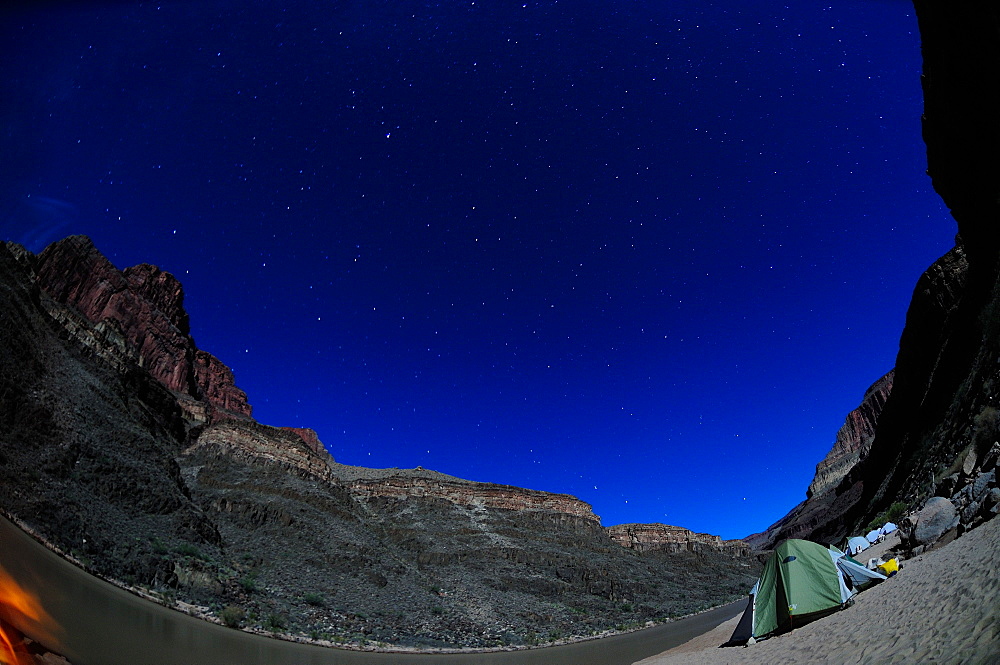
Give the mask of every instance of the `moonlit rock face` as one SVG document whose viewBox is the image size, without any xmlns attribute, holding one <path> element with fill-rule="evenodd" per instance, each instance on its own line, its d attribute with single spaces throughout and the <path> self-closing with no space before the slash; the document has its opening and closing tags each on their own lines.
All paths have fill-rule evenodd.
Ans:
<svg viewBox="0 0 1000 665">
<path fill-rule="evenodd" d="M 939 539 L 944 533 L 958 524 L 959 518 L 958 512 L 950 500 L 940 497 L 932 497 L 920 511 L 915 516 L 916 522 L 913 534 L 914 540 L 921 545 L 930 545 Z"/>
<path fill-rule="evenodd" d="M 120 334 L 123 344 L 121 353 L 134 360 L 167 388 L 197 402 L 202 402 L 210 408 L 199 411 L 192 406 L 188 413 L 202 413 L 210 419 L 229 416 L 250 417 L 252 410 L 243 391 L 236 386 L 232 371 L 212 354 L 197 348 L 190 334 L 188 316 L 183 306 L 184 294 L 181 284 L 175 277 L 150 264 L 143 264 L 120 271 L 85 236 L 73 236 L 52 244 L 38 256 L 35 266 L 38 284 L 55 302 L 72 309 L 69 314 L 51 313 L 64 321 L 71 321 L 75 312 L 97 327 L 110 325 Z M 89 335 L 90 331 L 79 327 L 74 334 L 81 338 Z"/>
</svg>

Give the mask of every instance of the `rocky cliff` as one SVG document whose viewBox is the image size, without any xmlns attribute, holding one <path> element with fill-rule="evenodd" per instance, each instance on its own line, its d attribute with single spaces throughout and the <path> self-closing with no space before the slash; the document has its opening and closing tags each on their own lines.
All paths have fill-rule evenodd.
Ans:
<svg viewBox="0 0 1000 665">
<path fill-rule="evenodd" d="M 938 1 L 915 1 L 922 39 L 924 107 L 923 134 L 927 146 L 928 174 L 958 225 L 957 247 L 931 267 L 918 283 L 901 338 L 892 394 L 885 404 L 868 457 L 850 472 L 837 491 L 857 493 L 857 499 L 815 531 L 817 536 L 830 538 L 856 528 L 893 502 L 900 501 L 914 508 L 932 495 L 974 449 L 982 460 L 998 437 L 995 397 L 1000 387 L 1000 285 L 997 270 L 1000 254 L 1000 131 L 993 92 L 1000 73 L 1000 8 L 987 4 L 958 6 Z M 974 467 L 958 484 L 971 483 L 981 470 Z"/>
<path fill-rule="evenodd" d="M 641 552 L 653 551 L 674 552 L 693 552 L 718 551 L 741 556 L 749 556 L 751 552 L 748 544 L 742 540 L 723 540 L 718 536 L 693 532 L 685 528 L 661 524 L 625 524 L 606 527 L 608 534 L 613 541 L 624 547 Z"/>
<path fill-rule="evenodd" d="M 824 459 L 817 464 L 815 475 L 806 493 L 807 498 L 823 494 L 835 488 L 860 459 L 866 457 L 874 438 L 875 428 L 879 417 L 892 388 L 893 372 L 891 371 L 871 385 L 865 393 L 859 406 L 848 414 L 845 423 L 837 433 L 833 446 Z"/>
<path fill-rule="evenodd" d="M 50 315 L 88 347 L 120 368 L 135 362 L 168 389 L 176 393 L 192 418 L 213 421 L 223 418 L 249 418 L 252 412 L 245 393 L 236 386 L 231 370 L 211 354 L 198 349 L 190 333 L 188 316 L 183 306 L 183 288 L 176 278 L 154 266 L 143 264 L 120 271 L 96 249 L 90 239 L 83 236 L 73 236 L 52 244 L 35 258 L 21 248 L 16 250 L 23 264 L 30 266 L 35 282 L 48 297 L 44 301 Z"/>
</svg>

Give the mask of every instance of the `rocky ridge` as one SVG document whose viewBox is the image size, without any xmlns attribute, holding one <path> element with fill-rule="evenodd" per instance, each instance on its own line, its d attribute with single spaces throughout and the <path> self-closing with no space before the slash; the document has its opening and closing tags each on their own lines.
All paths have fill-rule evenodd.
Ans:
<svg viewBox="0 0 1000 665">
<path fill-rule="evenodd" d="M 722 540 L 719 536 L 692 532 L 686 528 L 660 524 L 623 524 L 606 527 L 607 532 L 613 541 L 624 547 L 641 552 L 658 551 L 675 553 L 681 551 L 696 552 L 708 550 L 721 551 L 740 556 L 750 556 L 751 552 L 748 544 L 742 540 Z"/>
<path fill-rule="evenodd" d="M 375 498 L 386 498 L 405 500 L 415 497 L 444 500 L 456 505 L 517 511 L 543 511 L 554 512 L 600 523 L 600 519 L 593 513 L 590 505 L 569 495 L 544 492 L 490 483 L 450 482 L 410 476 L 402 472 L 396 475 L 378 479 L 353 481 L 348 486 L 352 494 L 364 500 Z"/>
</svg>

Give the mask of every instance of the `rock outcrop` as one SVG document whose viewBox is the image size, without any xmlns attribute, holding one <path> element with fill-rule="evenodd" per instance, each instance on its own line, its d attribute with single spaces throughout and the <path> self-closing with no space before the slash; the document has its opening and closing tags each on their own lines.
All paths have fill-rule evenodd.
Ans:
<svg viewBox="0 0 1000 665">
<path fill-rule="evenodd" d="M 612 540 L 622 546 L 640 552 L 658 551 L 675 553 L 684 551 L 689 552 L 715 551 L 740 556 L 751 556 L 750 546 L 742 540 L 722 540 L 719 536 L 692 532 L 688 529 L 662 524 L 624 524 L 606 527 L 606 531 Z"/>
<path fill-rule="evenodd" d="M 823 494 L 835 488 L 860 459 L 866 456 L 874 438 L 875 428 L 884 405 L 892 389 L 893 372 L 891 370 L 868 388 L 859 406 L 848 414 L 845 423 L 838 432 L 833 446 L 824 459 L 817 464 L 815 476 L 806 493 L 807 498 Z"/>
<path fill-rule="evenodd" d="M 401 500 L 430 499 L 442 500 L 461 506 L 523 512 L 546 512 L 563 514 L 600 524 L 600 518 L 594 514 L 590 505 L 570 495 L 544 492 L 505 485 L 464 481 L 451 482 L 412 476 L 401 473 L 387 477 L 353 481 L 348 486 L 351 493 L 362 499 L 375 497 Z"/>
<path fill-rule="evenodd" d="M 211 422 L 224 418 L 250 418 L 252 412 L 245 393 L 237 387 L 231 370 L 211 354 L 198 349 L 190 334 L 189 319 L 183 305 L 183 288 L 176 278 L 154 266 L 143 264 L 120 271 L 84 236 L 73 236 L 52 244 L 35 258 L 21 248 L 21 260 L 31 264 L 37 285 L 50 297 L 46 301 L 49 314 L 85 345 L 119 369 L 136 362 L 164 386 L 177 394 L 190 417 Z"/>
<path fill-rule="evenodd" d="M 332 467 L 335 461 L 316 438 L 318 449 L 309 445 L 297 431 L 267 426 L 252 421 L 224 420 L 205 427 L 198 432 L 192 444 L 183 453 L 189 455 L 196 451 L 208 451 L 242 460 L 251 464 L 272 463 L 300 475 L 307 475 L 325 481 L 331 481 L 333 477 Z"/>
</svg>

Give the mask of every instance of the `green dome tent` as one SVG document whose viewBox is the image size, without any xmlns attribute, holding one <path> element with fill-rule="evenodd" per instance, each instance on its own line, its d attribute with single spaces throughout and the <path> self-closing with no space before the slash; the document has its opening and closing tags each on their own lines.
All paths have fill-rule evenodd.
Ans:
<svg viewBox="0 0 1000 665">
<path fill-rule="evenodd" d="M 765 564 L 762 574 L 751 593 L 747 608 L 727 645 L 739 645 L 793 628 L 840 609 L 853 594 L 848 588 L 831 552 L 824 546 L 807 541 L 792 539 L 779 544 Z"/>
</svg>

